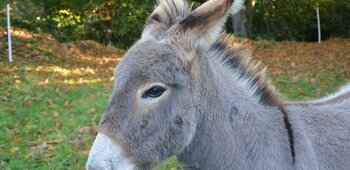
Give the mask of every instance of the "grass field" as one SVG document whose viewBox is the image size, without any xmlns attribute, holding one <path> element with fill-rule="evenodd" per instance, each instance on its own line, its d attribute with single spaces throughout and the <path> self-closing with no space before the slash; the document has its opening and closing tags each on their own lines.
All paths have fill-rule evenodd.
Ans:
<svg viewBox="0 0 350 170">
<path fill-rule="evenodd" d="M 96 127 L 108 101 L 113 85 L 113 69 L 120 60 L 124 51 L 109 47 L 105 47 L 90 41 L 73 42 L 61 44 L 48 35 L 36 35 L 17 29 L 14 33 L 14 64 L 9 64 L 6 60 L 6 43 L 1 42 L 0 49 L 0 169 L 84 169 L 88 153 L 96 133 Z M 271 78 L 277 89 L 290 99 L 309 99 L 321 96 L 336 90 L 341 85 L 350 80 L 350 40 L 337 39 L 326 42 L 322 45 L 305 43 L 287 42 L 282 43 L 262 41 L 257 42 L 243 41 L 243 46 L 255 49 L 255 57 L 269 67 Z M 174 158 L 158 167 L 158 170 L 179 167 Z"/>
</svg>

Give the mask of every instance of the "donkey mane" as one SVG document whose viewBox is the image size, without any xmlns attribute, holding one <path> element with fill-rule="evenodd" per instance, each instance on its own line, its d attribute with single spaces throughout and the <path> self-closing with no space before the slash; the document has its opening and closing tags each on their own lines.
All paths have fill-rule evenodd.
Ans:
<svg viewBox="0 0 350 170">
<path fill-rule="evenodd" d="M 232 73 L 232 77 L 238 82 L 243 82 L 249 93 L 254 97 L 258 97 L 261 104 L 272 106 L 282 106 L 283 102 L 282 97 L 277 93 L 272 85 L 266 75 L 266 66 L 262 70 L 260 64 L 251 60 L 251 50 L 244 49 L 239 47 L 230 47 L 227 41 L 228 37 L 226 35 L 226 38 L 222 38 L 215 43 L 213 45 L 208 52 L 210 55 L 215 57 L 220 60 L 221 63 L 224 68 L 229 69 Z"/>
</svg>

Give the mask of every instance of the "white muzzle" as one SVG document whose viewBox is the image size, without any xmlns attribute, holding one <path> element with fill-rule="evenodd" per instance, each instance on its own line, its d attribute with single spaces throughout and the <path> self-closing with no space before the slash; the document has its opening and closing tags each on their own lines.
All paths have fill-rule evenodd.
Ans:
<svg viewBox="0 0 350 170">
<path fill-rule="evenodd" d="M 130 163 L 126 158 L 122 156 L 121 151 L 115 143 L 113 143 L 111 139 L 104 134 L 102 133 L 98 133 L 91 149 L 89 155 L 87 162 L 86 167 L 87 170 L 135 170 L 136 166 Z"/>
</svg>

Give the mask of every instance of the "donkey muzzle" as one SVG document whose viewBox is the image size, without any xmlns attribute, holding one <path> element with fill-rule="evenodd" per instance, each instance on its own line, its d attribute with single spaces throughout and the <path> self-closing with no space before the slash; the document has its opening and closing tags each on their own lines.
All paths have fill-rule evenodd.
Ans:
<svg viewBox="0 0 350 170">
<path fill-rule="evenodd" d="M 121 153 L 121 151 L 118 146 L 114 143 L 112 141 L 109 137 L 102 133 L 98 133 L 91 149 L 89 155 L 87 162 L 86 167 L 87 170 L 133 170 L 137 169 L 136 166 L 129 162 Z"/>
</svg>

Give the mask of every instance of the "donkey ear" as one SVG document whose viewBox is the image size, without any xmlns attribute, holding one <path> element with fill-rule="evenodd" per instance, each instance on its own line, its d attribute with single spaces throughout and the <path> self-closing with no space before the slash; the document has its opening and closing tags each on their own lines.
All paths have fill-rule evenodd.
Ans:
<svg viewBox="0 0 350 170">
<path fill-rule="evenodd" d="M 173 41 L 180 44 L 186 51 L 195 49 L 196 50 L 204 50 L 209 48 L 219 37 L 228 15 L 239 11 L 244 1 L 245 0 L 210 0 L 205 3 L 196 9 L 187 17 L 176 25 L 172 33 L 172 37 Z"/>
<path fill-rule="evenodd" d="M 161 39 L 166 33 L 169 28 L 177 22 L 189 16 L 191 10 L 186 0 L 157 0 L 158 4 L 148 19 L 141 37 L 147 37 L 145 36 L 151 37 L 157 39 Z"/>
</svg>

